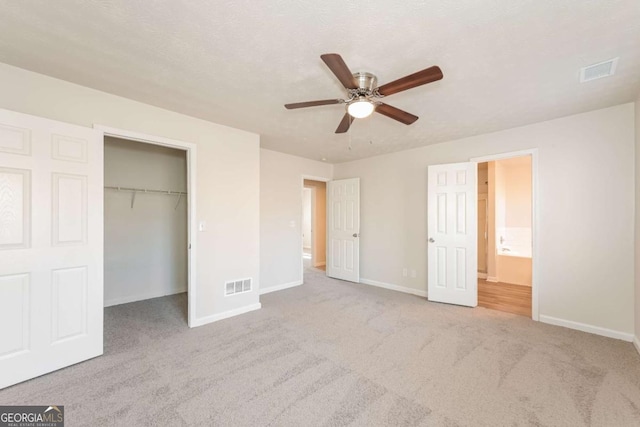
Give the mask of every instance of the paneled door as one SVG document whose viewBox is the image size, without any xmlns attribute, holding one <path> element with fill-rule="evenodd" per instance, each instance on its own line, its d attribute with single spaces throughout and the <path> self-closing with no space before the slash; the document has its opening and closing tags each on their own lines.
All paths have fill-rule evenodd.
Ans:
<svg viewBox="0 0 640 427">
<path fill-rule="evenodd" d="M 103 354 L 103 143 L 101 133 L 95 130 L 0 109 L 0 389 Z"/>
<path fill-rule="evenodd" d="M 328 240 L 326 273 L 330 277 L 359 283 L 359 248 L 360 226 L 360 186 L 359 178 L 328 181 L 327 193 Z"/>
<path fill-rule="evenodd" d="M 428 300 L 433 301 L 475 307 L 477 303 L 477 162 L 451 164 L 428 166 Z"/>
</svg>

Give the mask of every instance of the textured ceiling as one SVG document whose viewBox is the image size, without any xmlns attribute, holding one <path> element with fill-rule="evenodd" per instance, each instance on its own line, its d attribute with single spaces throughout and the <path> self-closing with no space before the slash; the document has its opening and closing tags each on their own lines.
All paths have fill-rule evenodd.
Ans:
<svg viewBox="0 0 640 427">
<path fill-rule="evenodd" d="M 0 1 L 0 61 L 97 89 L 260 134 L 262 147 L 315 159 L 327 158 L 331 162 L 341 162 L 531 123 L 632 101 L 640 90 L 640 2 L 636 0 L 481 0 L 436 1 L 414 0 L 232 1 L 120 0 L 106 1 L 33 0 Z M 283 103 L 345 97 L 342 87 L 320 59 L 322 53 L 340 53 L 353 72 L 366 70 L 377 75 L 380 85 L 432 65 L 442 67 L 444 80 L 385 98 L 386 102 L 421 117 L 414 125 L 406 126 L 378 114 L 355 122 L 349 135 L 333 134 L 344 112 L 341 105 L 286 111 Z M 616 76 L 579 84 L 579 67 L 620 56 Z"/>
</svg>

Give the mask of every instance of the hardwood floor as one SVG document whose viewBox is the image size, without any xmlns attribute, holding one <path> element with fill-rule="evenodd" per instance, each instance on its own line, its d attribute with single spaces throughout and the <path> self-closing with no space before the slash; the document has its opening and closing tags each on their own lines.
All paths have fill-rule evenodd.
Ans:
<svg viewBox="0 0 640 427">
<path fill-rule="evenodd" d="M 531 302 L 532 298 L 531 287 L 527 286 L 502 283 L 494 283 L 483 280 L 478 280 L 478 306 L 525 316 L 531 317 Z"/>
</svg>

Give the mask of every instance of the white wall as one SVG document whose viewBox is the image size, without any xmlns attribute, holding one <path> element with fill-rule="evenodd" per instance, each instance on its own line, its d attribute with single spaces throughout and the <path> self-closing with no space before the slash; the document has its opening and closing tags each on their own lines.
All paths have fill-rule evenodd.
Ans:
<svg viewBox="0 0 640 427">
<path fill-rule="evenodd" d="M 187 291 L 187 198 L 154 193 L 136 193 L 133 209 L 131 205 L 132 193 L 106 189 L 104 195 L 104 300 L 106 306 L 168 295 Z M 104 185 L 109 186 L 187 192 L 186 151 L 106 137 L 104 149 Z"/>
<path fill-rule="evenodd" d="M 95 123 L 107 126 L 185 141 L 197 144 L 197 216 L 208 223 L 208 230 L 197 235 L 197 294 L 196 315 L 199 323 L 218 319 L 231 310 L 244 310 L 257 307 L 259 300 L 259 204 L 260 156 L 258 135 L 238 130 L 162 109 L 0 63 L 0 108 L 91 127 Z M 224 284 L 226 280 L 253 277 L 255 291 L 224 298 Z"/>
<path fill-rule="evenodd" d="M 301 284 L 303 275 L 301 259 L 302 237 L 302 202 L 303 176 L 331 179 L 333 168 L 331 164 L 302 158 L 261 148 L 260 169 L 260 264 L 261 292 L 267 292 Z"/>
<path fill-rule="evenodd" d="M 538 147 L 539 159 L 539 246 L 537 251 L 539 266 L 539 312 L 543 321 L 559 319 L 583 324 L 565 324 L 575 327 L 593 326 L 607 329 L 592 331 L 628 338 L 634 328 L 633 312 L 634 246 L 633 236 L 634 218 L 634 113 L 632 103 L 508 130 L 342 164 L 334 165 L 334 179 L 361 177 L 362 198 L 361 277 L 426 292 L 427 228 L 427 165 L 466 161 L 470 158 Z M 402 266 L 417 269 L 418 278 L 402 278 Z"/>
</svg>

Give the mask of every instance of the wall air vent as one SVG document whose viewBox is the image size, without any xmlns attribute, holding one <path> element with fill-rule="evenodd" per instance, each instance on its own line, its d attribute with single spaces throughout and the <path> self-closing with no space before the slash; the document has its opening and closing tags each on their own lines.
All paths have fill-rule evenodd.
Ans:
<svg viewBox="0 0 640 427">
<path fill-rule="evenodd" d="M 613 59 L 581 68 L 580 73 L 580 82 L 586 82 L 613 75 L 615 72 L 619 58 L 613 58 Z"/>
<path fill-rule="evenodd" d="M 252 287 L 252 278 L 245 278 L 247 279 L 242 279 L 231 281 L 225 283 L 225 296 L 227 296 L 251 291 Z"/>
</svg>

